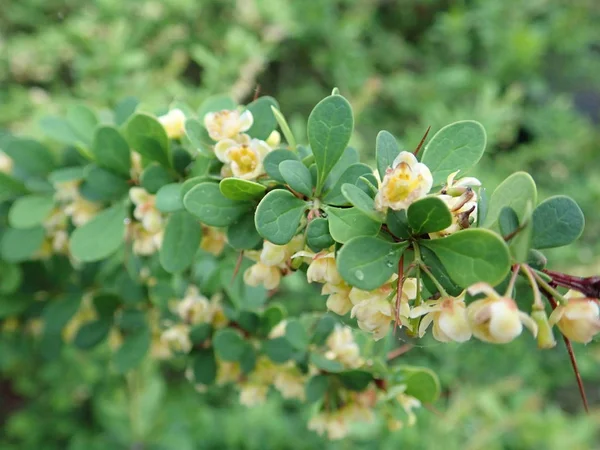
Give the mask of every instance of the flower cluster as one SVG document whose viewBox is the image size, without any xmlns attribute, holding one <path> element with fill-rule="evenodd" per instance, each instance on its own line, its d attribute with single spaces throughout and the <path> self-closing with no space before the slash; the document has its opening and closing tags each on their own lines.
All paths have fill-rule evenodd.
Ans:
<svg viewBox="0 0 600 450">
<path fill-rule="evenodd" d="M 278 287 L 283 276 L 290 272 L 291 262 L 291 258 L 300 249 L 304 246 L 304 237 L 300 235 L 295 237 L 287 245 L 277 245 L 265 240 L 262 250 L 249 251 L 245 252 L 245 256 L 256 262 L 245 271 L 243 277 L 245 283 L 251 286 L 257 286 L 261 285 L 270 290 Z"/>
</svg>

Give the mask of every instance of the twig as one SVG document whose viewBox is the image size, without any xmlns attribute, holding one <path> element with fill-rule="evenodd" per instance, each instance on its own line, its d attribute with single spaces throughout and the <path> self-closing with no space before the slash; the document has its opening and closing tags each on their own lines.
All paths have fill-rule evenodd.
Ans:
<svg viewBox="0 0 600 450">
<path fill-rule="evenodd" d="M 414 346 L 413 344 L 407 343 L 391 351 L 387 354 L 387 360 L 388 362 L 406 353 L 411 350 Z"/>
<path fill-rule="evenodd" d="M 413 153 L 416 157 L 417 156 L 423 145 L 425 140 L 426 139 L 431 128 L 431 126 L 429 126 L 426 131 L 421 140 L 419 144 Z"/>
<path fill-rule="evenodd" d="M 243 259 L 243 251 L 241 251 L 236 262 L 236 266 L 235 266 L 231 281 L 233 283 L 240 269 Z"/>
</svg>

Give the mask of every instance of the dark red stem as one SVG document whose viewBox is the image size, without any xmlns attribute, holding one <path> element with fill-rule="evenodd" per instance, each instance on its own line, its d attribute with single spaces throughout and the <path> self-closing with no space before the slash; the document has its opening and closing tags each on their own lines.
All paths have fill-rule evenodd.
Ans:
<svg viewBox="0 0 600 450">
<path fill-rule="evenodd" d="M 589 298 L 600 298 L 600 276 L 584 277 L 578 277 L 550 270 L 544 270 L 543 272 L 551 277 L 553 282 L 557 285 L 578 291 L 580 292 Z"/>
</svg>

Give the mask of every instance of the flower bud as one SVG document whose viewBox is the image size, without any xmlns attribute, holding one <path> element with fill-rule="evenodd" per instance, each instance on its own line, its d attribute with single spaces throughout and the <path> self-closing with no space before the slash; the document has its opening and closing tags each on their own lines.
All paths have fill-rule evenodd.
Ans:
<svg viewBox="0 0 600 450">
<path fill-rule="evenodd" d="M 570 294 L 566 297 L 570 297 L 567 305 L 560 305 L 554 310 L 549 319 L 551 325 L 556 324 L 563 335 L 572 341 L 586 344 L 590 342 L 595 335 L 600 332 L 600 309 L 596 300 L 588 298 L 572 298 Z"/>
<path fill-rule="evenodd" d="M 281 279 L 281 274 L 280 269 L 274 266 L 268 266 L 260 262 L 258 262 L 244 271 L 244 281 L 247 285 L 255 287 L 261 284 L 268 290 L 274 289 L 278 287 Z"/>
<path fill-rule="evenodd" d="M 546 312 L 543 310 L 538 309 L 534 309 L 531 314 L 531 318 L 533 319 L 536 324 L 538 329 L 537 342 L 539 348 L 544 349 L 552 348 L 556 346 L 556 341 L 553 335 L 551 326 L 548 319 Z"/>
<path fill-rule="evenodd" d="M 158 121 L 162 124 L 167 134 L 170 139 L 178 139 L 182 137 L 185 132 L 185 124 L 186 118 L 184 113 L 179 109 L 173 109 L 166 114 L 158 117 Z"/>
<path fill-rule="evenodd" d="M 273 149 L 276 148 L 280 145 L 281 141 L 281 137 L 280 133 L 276 130 L 274 130 L 268 137 L 266 141 L 267 145 Z"/>
<path fill-rule="evenodd" d="M 323 295 L 329 294 L 326 304 L 328 309 L 342 316 L 346 314 L 351 310 L 353 305 L 349 297 L 350 290 L 352 288 L 343 282 L 336 285 L 328 283 L 324 284 L 321 293 Z"/>
<path fill-rule="evenodd" d="M 319 252 L 321 253 L 316 254 L 311 262 L 307 271 L 307 279 L 309 283 L 315 282 L 322 283 L 338 284 L 342 282 L 342 280 L 336 266 L 335 257 L 334 253 Z"/>
</svg>

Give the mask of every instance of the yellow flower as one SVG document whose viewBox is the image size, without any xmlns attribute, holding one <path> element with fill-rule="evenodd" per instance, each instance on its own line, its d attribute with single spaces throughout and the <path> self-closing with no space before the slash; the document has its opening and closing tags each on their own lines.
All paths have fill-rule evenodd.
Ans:
<svg viewBox="0 0 600 450">
<path fill-rule="evenodd" d="M 274 339 L 279 337 L 283 337 L 285 334 L 287 325 L 287 321 L 285 320 L 281 320 L 276 326 L 272 328 L 268 335 L 269 339 Z"/>
<path fill-rule="evenodd" d="M 138 255 L 146 256 L 151 255 L 160 249 L 162 243 L 163 235 L 162 230 L 157 232 L 151 232 L 145 229 L 141 223 L 132 223 L 129 227 L 129 237 L 133 243 L 133 252 Z"/>
<path fill-rule="evenodd" d="M 430 191 L 433 181 L 430 171 L 426 165 L 419 163 L 415 156 L 409 152 L 401 152 L 394 161 L 392 167 L 388 169 L 383 179 L 378 193 L 375 199 L 375 205 L 378 210 L 384 211 L 389 207 L 394 210 L 399 210 L 406 209 L 413 202 L 424 196 Z"/>
<path fill-rule="evenodd" d="M 590 342 L 594 336 L 600 332 L 600 309 L 596 299 L 584 298 L 583 295 L 575 291 L 569 291 L 565 297 L 569 299 L 567 305 L 559 305 L 552 313 L 549 319 L 550 325 L 556 324 L 563 335 L 573 341 L 586 344 Z"/>
<path fill-rule="evenodd" d="M 326 343 L 329 350 L 325 353 L 325 357 L 331 360 L 336 360 L 350 368 L 355 368 L 359 367 L 364 363 L 360 355 L 360 350 L 354 339 L 351 328 L 344 326 L 336 325 L 333 331 L 327 339 Z"/>
<path fill-rule="evenodd" d="M 472 334 L 468 321 L 466 306 L 463 298 L 444 297 L 438 300 L 428 301 L 423 304 L 412 309 L 410 313 L 411 318 L 423 316 L 419 326 L 419 336 L 423 337 L 428 327 L 433 323 L 433 335 L 435 339 L 441 342 L 463 342 L 469 340 Z"/>
<path fill-rule="evenodd" d="M 519 311 L 514 299 L 507 297 L 501 297 L 488 283 L 478 283 L 467 289 L 472 296 L 481 293 L 487 294 L 485 298 L 475 301 L 468 305 L 467 310 L 467 315 L 470 326 L 473 333 L 477 338 L 490 343 L 507 343 L 513 340 L 522 333 L 523 324 L 529 328 L 533 335 L 537 336 L 537 326 L 533 319 L 523 312 Z"/>
<path fill-rule="evenodd" d="M 394 317 L 394 311 L 390 297 L 393 291 L 392 281 L 397 277 L 393 277 L 391 281 L 372 291 L 364 291 L 354 287 L 350 291 L 349 297 L 353 305 L 351 313 L 351 317 L 356 317 L 359 328 L 365 331 L 372 333 L 375 340 L 381 339 L 388 333 L 392 321 Z M 400 317 L 407 318 L 410 312 L 408 301 L 416 296 L 416 281 L 413 277 L 404 281 L 400 306 Z"/>
<path fill-rule="evenodd" d="M 192 347 L 192 343 L 189 336 L 189 329 L 187 325 L 183 324 L 176 324 L 164 331 L 161 336 L 160 339 L 171 351 L 176 352 L 189 353 Z"/>
<path fill-rule="evenodd" d="M 253 125 L 253 118 L 251 112 L 247 110 L 240 114 L 240 112 L 236 110 L 223 110 L 218 112 L 212 112 L 205 115 L 204 119 L 204 123 L 210 137 L 215 141 L 232 138 L 239 134 L 248 130 Z"/>
<path fill-rule="evenodd" d="M 0 152 L 0 172 L 6 173 L 7 174 L 11 173 L 13 167 L 13 163 L 12 159 L 2 152 Z"/>
<path fill-rule="evenodd" d="M 337 314 L 342 316 L 346 314 L 351 310 L 353 305 L 349 295 L 352 288 L 344 282 L 336 284 L 326 283 L 323 286 L 321 293 L 323 295 L 329 295 L 326 304 L 327 308 Z"/>
<path fill-rule="evenodd" d="M 335 252 L 328 250 L 324 250 L 316 254 L 309 251 L 300 251 L 294 254 L 293 258 L 299 257 L 310 258 L 310 262 L 307 272 L 307 279 L 309 283 L 315 282 L 320 283 L 327 283 L 337 285 L 343 281 L 337 269 L 335 259 Z"/>
<path fill-rule="evenodd" d="M 264 158 L 272 149 L 263 141 L 256 139 L 251 139 L 245 135 L 241 135 L 237 140 L 231 139 L 225 139 L 218 142 L 215 146 L 215 156 L 222 162 L 226 164 L 225 171 L 230 170 L 233 177 L 250 180 L 253 180 L 265 173 L 263 163 Z"/>
<path fill-rule="evenodd" d="M 226 237 L 224 232 L 218 228 L 206 226 L 202 226 L 202 238 L 200 246 L 202 249 L 218 257 L 222 252 L 225 246 L 226 241 Z"/>
<path fill-rule="evenodd" d="M 185 124 L 186 118 L 184 113 L 179 109 L 173 109 L 166 114 L 159 117 L 158 116 L 158 120 L 163 126 L 169 139 L 178 139 L 182 137 L 185 132 Z"/>
<path fill-rule="evenodd" d="M 70 216 L 73 223 L 76 227 L 80 227 L 97 215 L 101 208 L 97 203 L 91 202 L 81 197 L 78 197 L 64 207 L 64 213 L 68 216 Z"/>
<path fill-rule="evenodd" d="M 152 233 L 155 233 L 161 230 L 163 225 L 163 219 L 161 213 L 155 208 L 155 196 L 150 194 L 144 189 L 140 187 L 132 187 L 129 191 L 129 196 L 132 202 L 136 205 L 133 214 L 136 219 L 141 222 L 145 230 Z"/>
<path fill-rule="evenodd" d="M 268 290 L 274 289 L 278 287 L 281 279 L 281 272 L 279 268 L 275 266 L 269 266 L 259 262 L 256 263 L 244 271 L 244 281 L 247 285 L 256 287 L 262 284 Z"/>
</svg>

